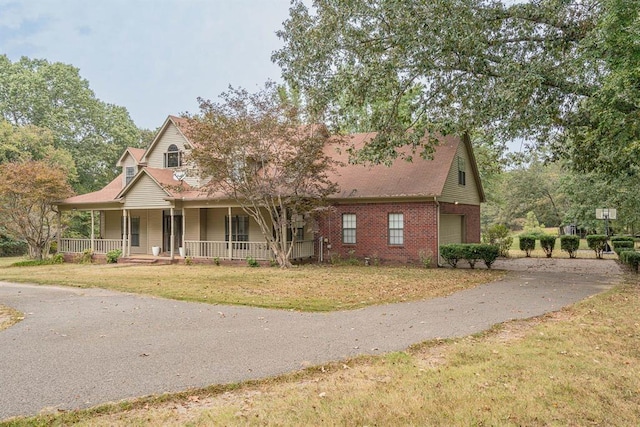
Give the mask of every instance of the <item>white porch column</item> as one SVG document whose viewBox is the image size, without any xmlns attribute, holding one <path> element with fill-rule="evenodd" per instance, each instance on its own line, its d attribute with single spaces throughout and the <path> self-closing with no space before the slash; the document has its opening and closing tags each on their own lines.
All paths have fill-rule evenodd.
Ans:
<svg viewBox="0 0 640 427">
<path fill-rule="evenodd" d="M 127 247 L 127 220 L 126 222 L 127 214 L 127 210 L 123 208 L 122 227 L 122 255 L 123 257 L 127 257 L 126 249 Z"/>
<path fill-rule="evenodd" d="M 170 258 L 173 259 L 174 257 L 175 249 L 174 228 L 174 210 L 173 206 L 170 210 Z"/>
<path fill-rule="evenodd" d="M 91 210 L 91 237 L 90 235 L 91 241 L 91 251 L 94 252 L 95 250 L 95 223 L 94 210 Z"/>
<path fill-rule="evenodd" d="M 181 242 L 181 246 L 183 250 L 186 257 L 186 248 L 185 243 L 186 237 L 185 239 L 186 233 L 186 210 L 183 206 L 182 211 L 182 229 Z"/>
<path fill-rule="evenodd" d="M 228 237 L 228 256 L 229 260 L 231 260 L 233 255 L 232 242 L 232 211 L 231 207 L 228 207 L 228 232 L 229 230 Z"/>
<path fill-rule="evenodd" d="M 281 235 L 284 242 L 283 247 L 285 251 L 285 254 L 288 253 L 289 246 L 287 228 L 287 210 L 285 206 L 282 213 L 283 219 L 281 227 Z"/>
<path fill-rule="evenodd" d="M 58 206 L 57 217 L 57 251 L 58 253 L 62 253 L 61 239 L 62 229 L 62 222 L 61 218 L 62 214 L 60 209 Z"/>
<path fill-rule="evenodd" d="M 129 211 L 127 211 L 127 222 L 128 226 L 127 228 L 128 232 L 127 239 L 127 252 L 130 257 L 131 254 L 131 249 L 132 233 L 131 220 L 131 216 Z"/>
</svg>

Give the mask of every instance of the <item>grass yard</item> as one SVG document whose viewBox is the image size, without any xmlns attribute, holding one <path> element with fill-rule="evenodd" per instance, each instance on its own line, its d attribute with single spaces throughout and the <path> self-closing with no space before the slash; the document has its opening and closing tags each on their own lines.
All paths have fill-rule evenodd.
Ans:
<svg viewBox="0 0 640 427">
<path fill-rule="evenodd" d="M 534 319 L 506 323 L 480 335 L 454 340 L 425 342 L 406 351 L 375 357 L 364 357 L 318 367 L 268 380 L 221 386 L 109 405 L 87 410 L 15 420 L 6 425 L 79 425 L 96 426 L 141 425 L 420 425 L 440 426 L 461 425 L 541 426 L 554 425 L 595 425 L 622 426 L 637 425 L 640 413 L 640 315 L 637 308 L 640 304 L 640 288 L 637 275 L 628 275 L 626 284 L 559 312 Z"/>
<path fill-rule="evenodd" d="M 9 267 L 19 259 L 0 259 L 0 280 L 27 283 L 81 287 L 95 287 L 157 296 L 166 298 L 222 304 L 230 304 L 305 311 L 327 311 L 353 309 L 371 305 L 416 300 L 443 296 L 503 277 L 504 272 L 484 270 L 472 270 L 428 269 L 413 267 L 318 266 L 310 265 L 284 270 L 269 267 L 251 268 L 244 266 L 186 265 L 172 265 L 64 264 L 26 267 Z"/>
</svg>

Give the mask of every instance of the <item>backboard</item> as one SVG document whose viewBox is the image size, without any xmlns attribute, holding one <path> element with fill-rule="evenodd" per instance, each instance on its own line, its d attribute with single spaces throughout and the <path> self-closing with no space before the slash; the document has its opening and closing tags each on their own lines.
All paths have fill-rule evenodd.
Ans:
<svg viewBox="0 0 640 427">
<path fill-rule="evenodd" d="M 596 209 L 596 219 L 605 219 L 616 220 L 617 218 L 617 210 L 614 208 L 600 208 Z"/>
</svg>

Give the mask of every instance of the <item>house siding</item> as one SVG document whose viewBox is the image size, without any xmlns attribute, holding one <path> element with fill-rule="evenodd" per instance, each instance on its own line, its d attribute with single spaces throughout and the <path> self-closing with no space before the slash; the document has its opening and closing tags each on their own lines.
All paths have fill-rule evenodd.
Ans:
<svg viewBox="0 0 640 427">
<path fill-rule="evenodd" d="M 124 205 L 125 209 L 138 208 L 167 208 L 171 207 L 171 203 L 165 200 L 164 200 L 167 196 L 166 192 L 158 186 L 159 185 L 146 174 L 138 179 L 133 186 L 127 193 Z"/>
<path fill-rule="evenodd" d="M 129 154 L 127 154 L 122 164 L 122 170 L 123 174 L 122 179 L 122 183 L 123 187 L 125 187 L 127 183 L 126 182 L 126 173 L 127 167 L 135 167 L 135 171 L 136 175 L 139 169 L 136 160 Z"/>
<path fill-rule="evenodd" d="M 327 213 L 317 218 L 320 235 L 325 239 L 323 257 L 327 259 L 337 255 L 344 259 L 353 256 L 360 258 L 368 257 L 376 259 L 398 262 L 420 262 L 421 253 L 435 260 L 435 256 L 438 252 L 437 243 L 437 205 L 432 202 L 405 202 L 403 203 L 370 203 L 343 205 L 336 205 Z M 390 245 L 388 233 L 388 217 L 389 213 L 402 213 L 404 218 L 404 243 L 400 245 Z M 342 244 L 342 217 L 343 213 L 356 214 L 356 244 Z"/>
<path fill-rule="evenodd" d="M 163 248 L 162 221 L 163 221 L 162 214 L 162 210 L 149 210 L 147 213 L 147 223 L 146 232 L 148 237 L 147 240 L 147 253 L 152 253 L 152 247 L 156 246 L 160 247 L 164 251 L 168 250 L 168 248 Z"/>
<path fill-rule="evenodd" d="M 122 211 L 104 211 L 104 216 L 105 222 L 100 226 L 105 230 L 101 230 L 103 238 L 108 239 L 122 239 Z"/>
<path fill-rule="evenodd" d="M 201 209 L 184 209 L 183 212 L 185 224 L 184 236 L 185 240 L 194 241 L 201 241 L 201 234 L 200 232 L 202 223 L 201 218 Z"/>
<path fill-rule="evenodd" d="M 458 146 L 456 156 L 454 156 L 440 199 L 441 201 L 453 203 L 457 202 L 461 204 L 478 205 L 481 203 L 479 189 L 472 167 L 471 158 L 465 144 L 461 142 Z M 458 182 L 458 172 L 457 157 L 464 159 L 465 165 L 466 184 L 461 186 Z"/>
<path fill-rule="evenodd" d="M 131 254 L 144 254 L 148 253 L 148 235 L 147 231 L 148 217 L 148 211 L 144 210 L 133 210 L 128 213 L 130 217 L 140 217 L 139 240 L 139 246 L 131 246 Z"/>
<path fill-rule="evenodd" d="M 175 144 L 181 151 L 184 151 L 186 142 L 184 137 L 174 124 L 170 123 L 169 124 L 149 153 L 146 154 L 147 166 L 154 168 L 165 168 L 164 161 L 164 155 L 171 144 Z"/>
</svg>

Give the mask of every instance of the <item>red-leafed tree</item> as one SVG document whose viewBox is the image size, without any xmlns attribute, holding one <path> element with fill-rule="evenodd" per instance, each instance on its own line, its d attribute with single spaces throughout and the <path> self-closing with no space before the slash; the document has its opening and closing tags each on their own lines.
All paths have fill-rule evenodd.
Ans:
<svg viewBox="0 0 640 427">
<path fill-rule="evenodd" d="M 291 265 L 289 260 L 293 245 L 286 237 L 289 233 L 294 241 L 303 236 L 296 236 L 296 219 L 304 218 L 322 205 L 327 196 L 337 190 L 336 185 L 329 180 L 329 173 L 334 163 L 324 150 L 328 135 L 324 126 L 300 124 L 298 106 L 286 99 L 274 84 L 267 83 L 264 89 L 252 94 L 243 89 L 231 88 L 220 96 L 221 102 L 217 103 L 200 99 L 200 114 L 191 118 L 189 135 L 195 146 L 191 155 L 199 175 L 209 178 L 203 189 L 210 194 L 224 195 L 236 201 L 248 215 L 256 221 L 278 264 L 283 268 Z"/>
<path fill-rule="evenodd" d="M 67 174 L 64 168 L 54 167 L 47 161 L 25 161 L 23 162 L 11 162 L 0 165 L 0 222 L 7 232 L 15 238 L 23 239 L 27 242 L 30 257 L 37 259 L 44 259 L 49 252 L 52 239 L 58 231 L 56 225 L 56 212 L 52 203 L 70 196 L 73 192 L 67 181 Z"/>
</svg>

